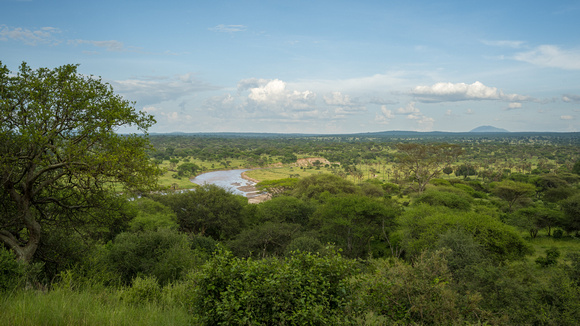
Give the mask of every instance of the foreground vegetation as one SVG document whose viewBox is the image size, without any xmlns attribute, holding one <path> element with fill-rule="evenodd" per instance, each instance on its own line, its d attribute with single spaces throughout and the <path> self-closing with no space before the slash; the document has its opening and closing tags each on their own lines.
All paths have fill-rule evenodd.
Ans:
<svg viewBox="0 0 580 326">
<path fill-rule="evenodd" d="M 575 325 L 580 318 L 580 165 L 578 134 L 420 135 L 291 136 L 273 135 L 152 136 L 118 135 L 113 131 L 119 126 L 135 124 L 145 130 L 153 122 L 150 116 L 140 114 L 96 79 L 79 76 L 74 66 L 34 72 L 24 64 L 16 75 L 0 65 L 1 122 L 0 195 L 0 305 L 2 323 L 13 325 L 394 325 L 486 324 L 501 325 Z M 273 198 L 259 204 L 248 204 L 248 199 L 212 185 L 198 186 L 195 191 L 171 191 L 189 186 L 189 178 L 201 172 L 235 167 L 258 168 L 253 175 Z M 106 102 L 118 110 L 104 110 Z M 164 187 L 154 185 L 158 175 Z"/>
<path fill-rule="evenodd" d="M 580 255 L 579 220 L 580 187 L 579 164 L 561 164 L 546 158 L 553 169 L 543 171 L 534 166 L 528 173 L 503 172 L 500 176 L 464 175 L 442 174 L 429 179 L 422 192 L 417 189 L 417 174 L 383 180 L 378 176 L 360 180 L 333 172 L 330 166 L 292 167 L 307 172 L 302 176 L 260 182 L 261 188 L 272 193 L 273 199 L 253 206 L 246 199 L 214 186 L 203 186 L 192 192 L 151 194 L 124 203 L 124 213 L 102 231 L 80 239 L 75 233 L 62 230 L 49 236 L 32 264 L 19 264 L 8 250 L 2 250 L 3 293 L 0 306 L 10 324 L 20 325 L 81 324 L 185 324 L 277 324 L 380 325 L 403 324 L 544 324 L 573 325 L 580 316 Z M 399 167 L 403 149 L 392 150 L 392 166 Z M 453 170 L 470 163 L 460 155 L 453 164 Z"/>
</svg>

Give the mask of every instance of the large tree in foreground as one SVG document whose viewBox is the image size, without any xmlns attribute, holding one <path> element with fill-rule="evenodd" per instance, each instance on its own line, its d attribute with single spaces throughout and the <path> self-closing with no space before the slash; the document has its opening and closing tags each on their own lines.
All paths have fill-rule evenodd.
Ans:
<svg viewBox="0 0 580 326">
<path fill-rule="evenodd" d="M 53 69 L 42 68 L 35 70 L 23 63 L 18 72 L 13 74 L 0 61 L 0 242 L 12 249 L 20 260 L 30 261 L 39 245 L 43 228 L 56 228 L 77 227 L 85 223 L 93 224 L 104 218 L 102 212 L 95 214 L 95 209 L 104 205 L 113 193 L 122 189 L 150 189 L 155 183 L 158 170 L 150 161 L 146 152 L 150 145 L 148 138 L 138 134 L 120 135 L 116 133 L 118 128 L 132 126 L 145 133 L 154 122 L 152 117 L 136 110 L 131 103 L 114 94 L 111 86 L 96 78 L 79 74 L 76 65 L 67 65 Z"/>
</svg>

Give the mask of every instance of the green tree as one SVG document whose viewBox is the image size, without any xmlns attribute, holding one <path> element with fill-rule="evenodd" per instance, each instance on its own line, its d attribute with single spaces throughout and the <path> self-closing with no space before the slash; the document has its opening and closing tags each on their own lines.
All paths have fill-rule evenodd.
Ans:
<svg viewBox="0 0 580 326">
<path fill-rule="evenodd" d="M 513 227 L 505 224 L 495 217 L 489 215 L 484 212 L 464 211 L 455 210 L 440 206 L 430 206 L 422 204 L 408 209 L 396 220 L 400 228 L 394 232 L 393 237 L 398 240 L 405 251 L 408 257 L 417 257 L 424 249 L 435 249 L 441 237 L 451 230 L 460 229 L 473 236 L 473 240 L 477 242 L 485 252 L 486 257 L 496 262 L 507 260 L 517 260 L 533 252 L 531 246 L 525 242 L 518 231 Z"/>
<path fill-rule="evenodd" d="M 430 180 L 440 174 L 444 168 L 453 163 L 462 152 L 461 147 L 454 144 L 429 144 L 403 143 L 396 146 L 398 151 L 397 160 L 404 170 L 409 171 L 413 179 L 417 184 L 415 187 L 418 192 L 423 192 Z"/>
<path fill-rule="evenodd" d="M 176 214 L 178 223 L 181 230 L 190 233 L 208 236 L 216 240 L 228 240 L 232 238 L 241 231 L 244 224 L 243 217 L 243 209 L 247 202 L 247 198 L 232 193 L 220 187 L 209 184 L 197 188 L 193 191 L 152 196 L 152 198 L 171 208 Z"/>
<path fill-rule="evenodd" d="M 504 180 L 506 181 L 499 182 L 493 185 L 492 192 L 497 196 L 504 200 L 508 203 L 508 211 L 511 212 L 515 203 L 522 200 L 526 198 L 532 197 L 535 193 L 536 189 L 534 185 L 526 183 L 521 182 L 517 182 L 510 180 Z"/>
<path fill-rule="evenodd" d="M 109 85 L 94 77 L 78 74 L 76 65 L 67 65 L 53 69 L 42 68 L 33 70 L 23 62 L 18 73 L 11 74 L 7 67 L 0 63 L 0 195 L 4 211 L 9 213 L 0 215 L 0 241 L 15 252 L 19 260 L 30 262 L 39 245 L 43 228 L 75 226 L 83 225 L 89 221 L 97 222 L 90 213 L 107 201 L 114 192 L 123 189 L 151 189 L 160 170 L 148 159 L 147 151 L 150 147 L 148 138 L 137 134 L 120 135 L 115 132 L 120 128 L 133 126 L 144 133 L 155 122 L 152 116 L 136 111 L 132 104 L 114 93 Z"/>
<path fill-rule="evenodd" d="M 190 177 L 195 175 L 197 171 L 201 169 L 197 164 L 193 163 L 183 163 L 177 167 L 177 171 L 179 176 L 181 176 Z"/>
<path fill-rule="evenodd" d="M 462 176 L 465 178 L 469 177 L 467 176 L 477 175 L 477 173 L 474 167 L 470 165 L 463 164 L 463 165 L 458 166 L 455 171 L 455 175 L 458 176 Z"/>
<path fill-rule="evenodd" d="M 551 229 L 557 225 L 561 225 L 563 218 L 563 214 L 559 211 L 551 209 L 539 205 L 537 206 L 528 207 L 517 210 L 511 217 L 510 215 L 509 223 L 522 229 L 529 232 L 531 237 L 535 238 L 540 230 L 546 228 L 548 236 L 551 235 Z"/>
<path fill-rule="evenodd" d="M 306 177 L 299 179 L 293 191 L 293 195 L 297 197 L 312 198 L 319 198 L 322 193 L 327 192 L 331 194 L 339 194 L 343 193 L 352 194 L 359 192 L 361 190 L 353 183 L 331 174 L 320 174 Z"/>
<path fill-rule="evenodd" d="M 580 160 L 577 160 L 574 165 L 572 169 L 572 172 L 576 174 L 580 175 Z"/>
<path fill-rule="evenodd" d="M 565 200 L 561 204 L 562 210 L 564 211 L 565 217 L 563 223 L 566 231 L 571 232 L 575 231 L 577 235 L 580 230 L 580 194 L 577 194 Z"/>
<path fill-rule="evenodd" d="M 394 219 L 398 211 L 392 207 L 386 205 L 382 202 L 375 199 L 359 195 L 351 195 L 334 196 L 327 198 L 324 204 L 319 207 L 312 218 L 312 224 L 320 230 L 322 242 L 334 243 L 343 249 L 346 256 L 364 258 L 371 252 L 373 241 L 380 241 L 384 238 L 383 229 L 388 233 L 394 225 Z"/>
<path fill-rule="evenodd" d="M 266 222 L 266 223 L 244 230 L 232 241 L 227 244 L 238 257 L 256 257 L 263 258 L 271 256 L 282 256 L 285 251 L 286 246 L 294 239 L 302 227 L 297 224 L 274 222 Z"/>
<path fill-rule="evenodd" d="M 268 221 L 292 223 L 299 224 L 305 226 L 308 224 L 311 216 L 314 212 L 316 208 L 312 203 L 301 200 L 301 199 L 289 196 L 280 196 L 264 202 L 258 205 L 260 217 L 261 221 Z"/>
</svg>

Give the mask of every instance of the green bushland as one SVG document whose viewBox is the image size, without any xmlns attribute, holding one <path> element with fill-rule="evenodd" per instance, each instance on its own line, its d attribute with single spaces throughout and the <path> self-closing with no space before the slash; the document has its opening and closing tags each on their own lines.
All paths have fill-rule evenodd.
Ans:
<svg viewBox="0 0 580 326">
<path fill-rule="evenodd" d="M 403 168 L 396 147 L 399 140 L 367 140 L 342 137 L 275 140 L 154 136 L 151 159 L 172 171 L 162 183 L 189 183 L 187 173 L 239 167 L 263 167 L 250 173 L 274 198 L 252 206 L 246 199 L 214 186 L 202 186 L 191 192 L 141 193 L 142 198 L 131 200 L 117 195 L 103 208 L 85 211 L 95 222 L 70 224 L 79 230 L 47 226 L 34 261 L 28 265 L 19 264 L 8 251 L 0 252 L 0 308 L 7 323 L 17 325 L 43 324 L 210 325 L 220 324 L 287 325 L 397 325 L 466 324 L 517 325 L 527 324 L 574 325 L 580 316 L 580 242 L 575 235 L 580 230 L 576 217 L 580 179 L 570 171 L 577 159 L 577 147 L 565 142 L 522 144 L 522 139 L 483 141 L 474 138 L 449 141 L 462 146 L 463 154 L 450 166 L 453 170 L 462 165 L 473 167 L 477 175 L 434 174 L 433 178 L 421 168 L 419 178 Z M 299 157 L 323 157 L 341 165 L 327 166 L 289 167 Z M 2 212 L 12 213 L 13 206 L 0 200 Z M 280 161 L 284 167 L 267 168 Z"/>
<path fill-rule="evenodd" d="M 191 275 L 188 281 L 191 291 L 189 306 L 199 324 L 208 325 L 226 324 L 230 325 L 253 324 L 273 324 L 294 325 L 317 324 L 340 325 L 346 322 L 345 306 L 348 299 L 348 288 L 344 280 L 356 273 L 356 262 L 331 252 L 323 256 L 317 254 L 294 252 L 284 259 L 273 258 L 259 260 L 235 258 L 231 253 L 221 251 L 199 271 Z"/>
</svg>

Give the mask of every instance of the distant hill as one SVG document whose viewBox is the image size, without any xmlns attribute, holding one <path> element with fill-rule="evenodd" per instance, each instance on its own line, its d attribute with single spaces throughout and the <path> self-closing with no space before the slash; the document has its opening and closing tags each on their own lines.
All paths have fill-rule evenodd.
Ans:
<svg viewBox="0 0 580 326">
<path fill-rule="evenodd" d="M 491 126 L 480 126 L 470 131 L 472 133 L 485 133 L 500 132 L 504 133 L 509 132 L 508 130 Z"/>
</svg>

